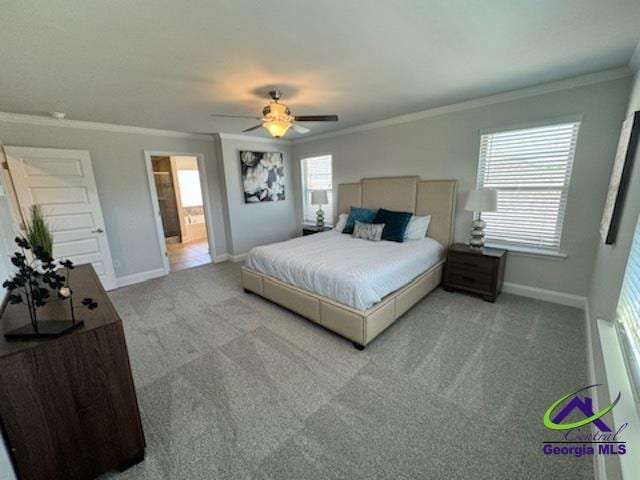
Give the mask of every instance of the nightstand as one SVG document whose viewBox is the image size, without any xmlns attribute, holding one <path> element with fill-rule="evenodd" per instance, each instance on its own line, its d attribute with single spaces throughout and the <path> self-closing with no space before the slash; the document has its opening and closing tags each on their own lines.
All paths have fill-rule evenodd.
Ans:
<svg viewBox="0 0 640 480">
<path fill-rule="evenodd" d="M 324 227 L 318 227 L 314 225 L 304 225 L 303 228 L 303 236 L 305 236 L 314 234 L 331 230 L 331 227 L 326 226 Z"/>
<path fill-rule="evenodd" d="M 502 288 L 507 252 L 504 250 L 492 248 L 474 249 L 465 244 L 454 244 L 448 249 L 443 286 L 446 291 L 461 290 L 480 294 L 484 300 L 494 302 Z"/>
</svg>

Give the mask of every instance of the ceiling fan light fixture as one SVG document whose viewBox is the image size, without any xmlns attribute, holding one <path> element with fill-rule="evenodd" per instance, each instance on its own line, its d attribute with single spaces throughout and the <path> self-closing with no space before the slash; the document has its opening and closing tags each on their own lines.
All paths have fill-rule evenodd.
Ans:
<svg viewBox="0 0 640 480">
<path fill-rule="evenodd" d="M 283 104 L 276 102 L 271 102 L 268 107 L 268 114 L 269 114 L 275 117 L 284 117 L 289 116 L 290 112 L 287 106 Z"/>
<path fill-rule="evenodd" d="M 291 122 L 280 120 L 270 120 L 263 123 L 262 126 L 268 130 L 271 135 L 275 138 L 279 138 L 283 137 L 291 126 Z"/>
<path fill-rule="evenodd" d="M 330 115 L 313 115 L 293 116 L 290 110 L 286 104 L 279 103 L 282 93 L 276 89 L 268 93 L 273 100 L 262 109 L 262 117 L 254 117 L 243 115 L 211 114 L 217 117 L 244 118 L 255 118 L 262 121 L 261 123 L 242 130 L 244 132 L 251 132 L 263 126 L 275 138 L 282 138 L 291 127 L 297 134 L 306 134 L 311 130 L 299 124 L 299 122 L 334 122 L 338 121 L 338 116 L 334 114 Z"/>
</svg>

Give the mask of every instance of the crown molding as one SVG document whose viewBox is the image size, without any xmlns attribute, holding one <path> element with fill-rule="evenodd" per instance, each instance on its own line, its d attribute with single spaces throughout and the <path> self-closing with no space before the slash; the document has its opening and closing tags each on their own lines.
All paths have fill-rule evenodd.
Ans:
<svg viewBox="0 0 640 480">
<path fill-rule="evenodd" d="M 639 42 L 630 60 L 629 64 L 629 68 L 634 72 L 640 72 L 640 42 Z"/>
<path fill-rule="evenodd" d="M 40 116 L 0 112 L 0 122 L 13 123 L 42 126 L 69 128 L 100 131 L 146 135 L 197 140 L 212 141 L 211 135 L 189 133 L 169 130 L 165 130 L 133 126 L 94 122 L 64 119 L 60 120 Z"/>
<path fill-rule="evenodd" d="M 228 133 L 218 133 L 216 136 L 223 140 L 230 140 L 250 142 L 260 143 L 277 144 L 282 144 L 289 145 L 293 143 L 291 140 L 281 139 L 262 137 L 257 137 L 249 135 L 236 134 Z"/>
<path fill-rule="evenodd" d="M 300 144 L 322 139 L 351 134 L 394 125 L 402 124 L 418 120 L 481 107 L 530 97 L 563 90 L 580 87 L 627 77 L 633 74 L 628 66 L 617 68 L 570 78 L 521 89 L 506 92 L 494 95 L 429 109 L 413 113 L 393 117 L 378 121 L 307 137 L 293 140 L 292 145 Z"/>
<path fill-rule="evenodd" d="M 393 117 L 378 121 L 303 138 L 289 140 L 228 133 L 218 133 L 219 139 L 263 143 L 292 145 L 395 125 L 446 114 L 553 92 L 623 78 L 631 75 L 633 71 L 640 72 L 640 43 L 627 66 L 622 67 L 543 84 L 536 86 L 512 91 L 412 113 Z M 217 135 L 191 133 L 142 127 L 95 122 L 64 119 L 60 120 L 41 116 L 0 112 L 0 122 L 101 131 L 209 141 Z"/>
</svg>

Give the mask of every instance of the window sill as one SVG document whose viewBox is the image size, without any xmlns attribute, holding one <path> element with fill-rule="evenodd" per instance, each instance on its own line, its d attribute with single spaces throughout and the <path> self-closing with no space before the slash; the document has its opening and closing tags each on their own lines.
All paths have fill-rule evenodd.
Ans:
<svg viewBox="0 0 640 480">
<path fill-rule="evenodd" d="M 491 248 L 503 249 L 515 255 L 530 256 L 540 258 L 540 257 L 548 259 L 561 261 L 568 258 L 568 254 L 563 252 L 551 252 L 546 250 L 542 250 L 530 247 L 516 246 L 509 246 L 488 242 L 484 245 Z"/>
<path fill-rule="evenodd" d="M 634 401 L 634 393 L 633 378 L 628 370 L 625 360 L 624 345 L 620 345 L 620 339 L 615 325 L 606 320 L 597 318 L 597 331 L 600 341 L 606 376 L 606 381 L 611 399 L 618 392 L 624 392 L 618 405 L 612 412 L 613 422 L 616 428 L 620 428 L 623 424 L 627 424 L 622 440 L 626 440 L 629 445 L 639 440 L 640 434 L 638 410 Z M 640 462 L 636 455 L 620 455 L 619 460 L 623 478 L 634 478 L 640 466 Z M 593 337 L 592 342 L 598 342 Z"/>
</svg>

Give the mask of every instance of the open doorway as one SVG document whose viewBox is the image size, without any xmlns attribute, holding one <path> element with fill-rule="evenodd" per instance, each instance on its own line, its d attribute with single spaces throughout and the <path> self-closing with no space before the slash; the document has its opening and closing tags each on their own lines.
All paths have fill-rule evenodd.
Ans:
<svg viewBox="0 0 640 480">
<path fill-rule="evenodd" d="M 201 184 L 201 175 L 198 157 L 186 155 L 175 156 L 151 155 L 150 159 L 154 185 L 158 203 L 158 212 L 160 217 L 168 261 L 169 271 L 176 271 L 211 263 L 212 259 L 210 253 L 206 215 Z"/>
</svg>

